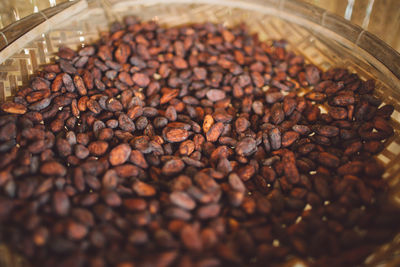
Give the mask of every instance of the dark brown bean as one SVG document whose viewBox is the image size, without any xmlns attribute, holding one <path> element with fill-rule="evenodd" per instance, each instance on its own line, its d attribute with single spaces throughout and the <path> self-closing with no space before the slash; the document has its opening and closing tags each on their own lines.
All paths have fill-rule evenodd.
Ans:
<svg viewBox="0 0 400 267">
<path fill-rule="evenodd" d="M 327 137 L 333 137 L 338 135 L 339 133 L 339 128 L 335 126 L 325 125 L 323 126 L 321 126 L 317 127 L 316 132 L 321 135 Z"/>
<path fill-rule="evenodd" d="M 197 215 L 200 219 L 204 220 L 216 217 L 219 214 L 220 210 L 220 205 L 216 204 L 208 204 L 210 205 L 201 206 L 197 211 Z"/>
<path fill-rule="evenodd" d="M 299 182 L 300 178 L 300 176 L 297 167 L 296 168 L 295 156 L 293 152 L 289 151 L 290 152 L 287 152 L 283 155 L 282 160 L 284 167 L 284 172 L 289 181 L 294 184 Z"/>
<path fill-rule="evenodd" d="M 87 228 L 83 224 L 72 221 L 68 223 L 67 229 L 68 237 L 71 239 L 76 240 L 80 240 L 86 236 L 88 232 Z"/>
<path fill-rule="evenodd" d="M 41 173 L 45 175 L 57 175 L 62 176 L 66 175 L 67 171 L 65 167 L 63 165 L 56 161 L 50 161 L 43 164 L 40 169 Z"/>
<path fill-rule="evenodd" d="M 121 129 L 128 132 L 132 132 L 135 131 L 135 124 L 133 122 L 126 114 L 123 113 L 119 115 L 118 120 L 118 124 Z"/>
<path fill-rule="evenodd" d="M 342 120 L 347 118 L 348 114 L 347 110 L 345 108 L 337 107 L 331 107 L 329 110 L 329 115 L 334 119 L 338 120 Z"/>
<path fill-rule="evenodd" d="M 28 107 L 31 110 L 36 111 L 40 111 L 46 108 L 50 105 L 51 101 L 51 99 L 49 98 L 45 98 L 32 104 Z"/>
<path fill-rule="evenodd" d="M 189 140 L 182 142 L 179 147 L 179 151 L 181 155 L 186 155 L 188 156 L 193 153 L 194 149 L 195 149 L 195 145 L 193 141 Z"/>
<path fill-rule="evenodd" d="M 70 202 L 67 195 L 64 192 L 60 191 L 56 191 L 53 196 L 53 206 L 55 213 L 59 215 L 60 216 L 64 216 L 68 214 L 70 209 Z"/>
<path fill-rule="evenodd" d="M 293 144 L 299 137 L 299 133 L 298 133 L 294 131 L 289 131 L 284 133 L 281 139 L 281 142 L 283 147 L 287 147 Z"/>
<path fill-rule="evenodd" d="M 73 80 L 76 88 L 77 89 L 79 94 L 81 95 L 85 95 L 87 94 L 87 90 L 85 84 L 83 80 L 80 76 L 76 75 L 75 75 Z"/>
<path fill-rule="evenodd" d="M 241 156 L 248 156 L 256 152 L 257 151 L 257 147 L 256 142 L 253 138 L 247 137 L 238 142 L 238 143 L 235 149 L 236 153 Z"/>
<path fill-rule="evenodd" d="M 206 138 L 208 142 L 216 142 L 221 134 L 224 128 L 224 124 L 221 122 L 217 122 L 211 126 L 209 130 L 206 134 Z"/>
<path fill-rule="evenodd" d="M 184 209 L 191 210 L 195 208 L 196 207 L 196 203 L 187 193 L 183 192 L 174 192 L 170 194 L 170 201 L 174 204 Z"/>
<path fill-rule="evenodd" d="M 101 112 L 101 108 L 98 102 L 92 99 L 89 99 L 86 104 L 88 109 L 94 113 L 95 114 L 99 114 Z"/>
<path fill-rule="evenodd" d="M 108 147 L 108 143 L 104 141 L 97 141 L 90 143 L 88 147 L 89 152 L 93 155 L 97 156 L 101 156 L 102 155 L 107 151 Z"/>
<path fill-rule="evenodd" d="M 109 159 L 110 162 L 113 166 L 118 165 L 125 163 L 128 159 L 131 153 L 131 147 L 127 144 L 120 144 L 112 149 L 110 152 Z"/>
<path fill-rule="evenodd" d="M 307 65 L 305 68 L 305 77 L 309 84 L 314 85 L 318 83 L 320 79 L 320 75 L 319 71 L 317 67 L 313 65 Z"/>
<path fill-rule="evenodd" d="M 140 151 L 136 150 L 132 150 L 130 156 L 130 161 L 139 167 L 143 168 L 144 169 L 148 168 L 148 164 L 144 156 Z"/>
<path fill-rule="evenodd" d="M 266 102 L 269 104 L 273 104 L 280 101 L 284 98 L 284 95 L 280 92 L 268 92 L 270 93 L 266 93 Z"/>
<path fill-rule="evenodd" d="M 186 69 L 188 66 L 187 62 L 181 57 L 177 57 L 179 56 L 173 58 L 173 65 L 178 69 Z"/>
<path fill-rule="evenodd" d="M 250 127 L 250 122 L 245 118 L 242 117 L 238 118 L 235 122 L 235 127 L 237 132 L 241 133 L 247 130 L 248 127 Z"/>
<path fill-rule="evenodd" d="M 165 129 L 164 127 L 163 133 L 165 140 L 172 143 L 185 141 L 189 136 L 189 132 L 187 130 L 178 128 L 172 128 L 166 127 Z"/>
<path fill-rule="evenodd" d="M 135 73 L 132 78 L 133 82 L 137 84 L 137 85 L 141 87 L 145 87 L 150 83 L 150 79 L 149 78 L 146 74 L 142 73 Z"/>
<path fill-rule="evenodd" d="M 332 154 L 326 152 L 321 152 L 318 158 L 318 161 L 325 166 L 334 168 L 338 167 L 340 162 L 339 158 Z"/>
<path fill-rule="evenodd" d="M 355 100 L 353 96 L 345 95 L 339 95 L 333 98 L 333 103 L 338 106 L 347 106 L 353 104 L 354 104 Z"/>
<path fill-rule="evenodd" d="M 271 119 L 272 123 L 277 124 L 279 124 L 284 120 L 285 114 L 280 103 L 276 103 L 272 106 L 271 111 Z"/>
<path fill-rule="evenodd" d="M 185 166 L 184 162 L 182 160 L 178 159 L 172 159 L 168 161 L 167 161 L 162 168 L 162 173 L 165 175 L 171 175 L 176 174 L 182 171 Z"/>
<path fill-rule="evenodd" d="M 275 150 L 279 149 L 281 146 L 281 134 L 278 128 L 274 128 L 269 131 L 269 136 L 272 149 Z"/>
<path fill-rule="evenodd" d="M 156 193 L 156 191 L 154 187 L 150 185 L 140 181 L 135 181 L 132 187 L 133 189 L 139 196 L 146 197 L 154 196 Z"/>
<path fill-rule="evenodd" d="M 207 91 L 206 95 L 208 99 L 214 102 L 216 102 L 225 98 L 226 94 L 223 90 L 216 89 L 212 89 Z"/>
</svg>

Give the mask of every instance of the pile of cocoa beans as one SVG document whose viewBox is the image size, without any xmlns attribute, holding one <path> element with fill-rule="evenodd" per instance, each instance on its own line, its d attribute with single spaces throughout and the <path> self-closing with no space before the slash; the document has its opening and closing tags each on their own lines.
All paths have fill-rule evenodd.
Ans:
<svg viewBox="0 0 400 267">
<path fill-rule="evenodd" d="M 98 42 L 86 45 L 78 51 L 60 46 L 56 62 L 45 66 L 32 79 L 28 86 L 19 90 L 13 99 L 2 104 L 0 118 L 0 238 L 34 266 L 88 266 L 92 267 L 175 266 L 277 266 L 285 262 L 298 260 L 310 266 L 356 266 L 381 243 L 390 240 L 399 228 L 399 216 L 385 204 L 386 184 L 382 177 L 385 168 L 372 156 L 383 150 L 384 143 L 395 133 L 389 121 L 394 108 L 374 96 L 375 83 L 345 69 L 335 68 L 324 71 L 287 49 L 288 44 L 283 40 L 263 42 L 244 25 L 228 28 L 208 23 L 168 28 L 161 27 L 154 22 L 141 22 L 133 17 L 125 17 L 124 24 L 114 23 Z"/>
</svg>

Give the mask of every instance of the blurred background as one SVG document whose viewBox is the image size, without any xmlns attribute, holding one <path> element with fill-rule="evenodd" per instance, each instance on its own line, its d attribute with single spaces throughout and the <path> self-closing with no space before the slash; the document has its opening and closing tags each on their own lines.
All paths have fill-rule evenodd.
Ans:
<svg viewBox="0 0 400 267">
<path fill-rule="evenodd" d="M 343 17 L 348 20 L 373 33 L 386 42 L 400 53 L 400 0 L 299 0 L 318 6 Z M 15 21 L 31 14 L 56 5 L 69 0 L 0 0 L 0 29 Z"/>
</svg>

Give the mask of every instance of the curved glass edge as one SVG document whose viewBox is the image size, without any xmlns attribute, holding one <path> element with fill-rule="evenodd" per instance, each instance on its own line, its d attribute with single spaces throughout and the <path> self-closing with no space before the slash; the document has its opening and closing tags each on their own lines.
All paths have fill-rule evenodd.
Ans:
<svg viewBox="0 0 400 267">
<path fill-rule="evenodd" d="M 373 55 L 391 70 L 396 76 L 396 77 L 400 79 L 400 54 L 392 48 L 386 43 L 373 34 L 367 31 L 362 31 L 357 40 L 356 45 L 357 45 L 368 52 Z"/>
<path fill-rule="evenodd" d="M 39 25 L 46 22 L 51 18 L 60 13 L 64 11 L 69 7 L 78 3 L 85 0 L 77 0 L 75 1 L 70 1 L 59 4 L 56 6 L 34 13 L 15 22 L 11 24 L 0 30 L 0 51 L 4 50 L 7 47 L 12 45 L 16 40 L 32 30 Z"/>
<path fill-rule="evenodd" d="M 346 20 L 323 9 L 310 4 L 296 0 L 254 0 L 245 2 L 242 0 L 221 0 L 217 2 L 213 0 L 173 0 L 168 2 L 181 3 L 191 3 L 195 4 L 206 3 L 241 7 L 246 9 L 261 10 L 279 17 L 286 20 L 290 20 L 295 23 L 300 19 L 307 22 L 306 24 L 312 23 L 320 26 L 326 30 L 332 31 L 336 35 L 341 37 L 356 46 L 364 50 L 384 65 L 396 78 L 400 80 L 400 54 L 383 41 L 373 34 Z M 130 2 L 133 4 L 147 4 L 166 3 L 162 0 L 95 0 L 76 0 L 62 3 L 56 6 L 31 15 L 6 27 L 0 31 L 0 56 L 2 51 L 28 32 L 32 30 L 38 25 L 45 22 L 54 16 L 65 10 L 69 7 L 79 2 L 84 1 L 90 4 L 101 2 L 101 6 L 105 3 L 112 5 L 117 5 L 122 2 Z"/>
<path fill-rule="evenodd" d="M 75 14 L 87 8 L 87 1 L 82 0 L 71 2 L 65 2 L 53 8 L 35 13 L 28 17 L 22 19 L 6 27 L 0 34 L 3 38 L 5 43 L 4 47 L 0 48 L 0 64 L 4 62 L 9 58 L 18 53 L 30 42 L 36 38 L 50 32 L 61 23 L 66 21 Z M 1 40 L 0 44 L 2 44 Z"/>
</svg>

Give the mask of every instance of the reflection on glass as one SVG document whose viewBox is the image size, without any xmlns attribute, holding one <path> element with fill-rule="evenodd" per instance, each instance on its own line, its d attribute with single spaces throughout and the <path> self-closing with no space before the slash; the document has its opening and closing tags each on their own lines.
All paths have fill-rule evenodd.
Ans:
<svg viewBox="0 0 400 267">
<path fill-rule="evenodd" d="M 400 52 L 400 0 L 387 0 L 383 1 L 367 0 L 303 0 L 305 2 L 318 6 L 343 17 L 358 25 L 374 34 L 387 43 L 395 49 Z"/>
<path fill-rule="evenodd" d="M 0 29 L 5 27 L 10 24 L 20 19 L 43 10 L 50 7 L 53 7 L 63 2 L 67 2 L 69 0 L 0 0 Z"/>
</svg>

